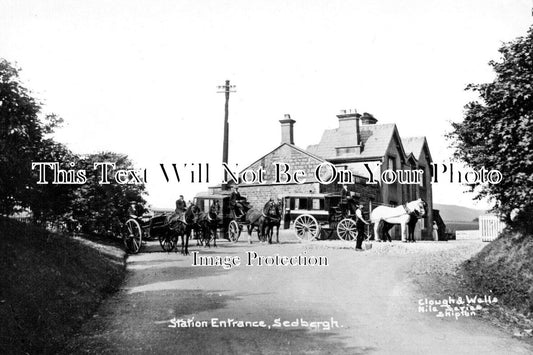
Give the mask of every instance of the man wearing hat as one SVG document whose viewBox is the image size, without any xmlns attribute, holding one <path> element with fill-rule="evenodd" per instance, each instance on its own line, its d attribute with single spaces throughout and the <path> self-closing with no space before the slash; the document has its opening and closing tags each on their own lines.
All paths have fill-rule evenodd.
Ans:
<svg viewBox="0 0 533 355">
<path fill-rule="evenodd" d="M 178 200 L 176 202 L 176 207 L 175 211 L 178 216 L 178 218 L 184 222 L 185 222 L 184 218 L 184 214 L 187 206 L 186 207 L 186 203 L 184 200 L 184 196 L 182 195 L 180 195 Z"/>
<path fill-rule="evenodd" d="M 355 212 L 356 218 L 357 237 L 356 244 L 356 250 L 360 251 L 364 250 L 362 248 L 362 242 L 365 234 L 365 225 L 366 225 L 370 224 L 363 218 L 363 214 L 362 211 L 364 207 L 363 204 L 359 203 Z"/>
<path fill-rule="evenodd" d="M 134 201 L 130 201 L 130 205 L 128 209 L 128 215 L 132 218 L 138 218 L 139 216 L 139 211 L 137 207 L 137 203 Z"/>
<path fill-rule="evenodd" d="M 233 210 L 236 218 L 241 218 L 244 212 L 243 199 L 239 192 L 238 186 L 234 186 L 233 191 L 230 196 L 230 206 Z"/>
</svg>

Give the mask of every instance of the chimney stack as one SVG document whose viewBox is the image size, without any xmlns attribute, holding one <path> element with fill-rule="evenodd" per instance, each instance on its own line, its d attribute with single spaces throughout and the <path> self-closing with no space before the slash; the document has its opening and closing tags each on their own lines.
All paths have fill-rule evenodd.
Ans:
<svg viewBox="0 0 533 355">
<path fill-rule="evenodd" d="M 362 118 L 361 116 L 362 124 L 368 125 L 372 124 L 376 124 L 378 120 L 371 114 L 370 113 L 364 112 Z"/>
<path fill-rule="evenodd" d="M 281 144 L 287 143 L 293 145 L 294 143 L 294 135 L 293 128 L 294 124 L 296 121 L 292 119 L 291 118 L 289 114 L 285 114 L 284 119 L 279 121 L 281 125 Z"/>
<path fill-rule="evenodd" d="M 361 148 L 360 124 L 360 120 L 361 116 L 354 108 L 349 110 L 341 110 L 337 116 L 339 120 L 339 129 L 353 131 L 355 135 L 355 142 L 356 147 L 359 147 L 361 152 Z"/>
</svg>

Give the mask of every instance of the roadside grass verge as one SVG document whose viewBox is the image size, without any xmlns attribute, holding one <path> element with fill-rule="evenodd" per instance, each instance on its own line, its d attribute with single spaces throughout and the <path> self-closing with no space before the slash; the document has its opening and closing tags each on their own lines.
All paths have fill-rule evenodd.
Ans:
<svg viewBox="0 0 533 355">
<path fill-rule="evenodd" d="M 419 288 L 424 297 L 431 297 L 435 299 L 445 299 L 451 297 L 479 296 L 481 299 L 485 296 L 497 297 L 498 302 L 477 315 L 491 323 L 502 328 L 513 335 L 533 343 L 532 331 L 533 327 L 533 246 L 533 238 L 528 236 L 504 234 L 499 238 L 491 243 L 471 242 L 452 242 L 455 246 L 444 252 L 432 253 L 422 256 L 412 266 L 411 271 L 412 279 Z"/>
<path fill-rule="evenodd" d="M 513 331 L 518 337 L 521 333 L 520 327 L 526 329 L 526 333 L 521 335 L 532 335 L 533 323 L 533 236 L 504 232 L 499 238 L 489 244 L 479 253 L 461 265 L 461 271 L 465 287 L 478 293 L 497 296 L 501 303 L 501 311 L 498 316 L 503 323 L 515 323 L 518 328 Z"/>
<path fill-rule="evenodd" d="M 67 236 L 51 233 L 41 228 L 0 217 L 0 318 L 3 324 L 0 328 L 0 353 L 20 353 L 45 354 L 58 352 L 69 338 L 80 328 L 84 320 L 91 316 L 104 298 L 117 290 L 125 275 L 124 253 L 119 249 L 110 245 L 104 245 Z"/>
</svg>

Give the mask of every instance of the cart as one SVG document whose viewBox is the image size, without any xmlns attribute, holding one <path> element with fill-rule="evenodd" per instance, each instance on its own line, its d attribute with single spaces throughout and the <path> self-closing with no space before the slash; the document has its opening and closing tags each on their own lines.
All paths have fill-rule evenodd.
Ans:
<svg viewBox="0 0 533 355">
<path fill-rule="evenodd" d="M 219 237 L 225 239 L 232 240 L 230 236 L 229 227 L 230 223 L 233 219 L 232 213 L 229 205 L 230 197 L 229 193 L 221 192 L 222 193 L 210 194 L 206 194 L 204 193 L 196 195 L 195 200 L 195 204 L 199 207 L 201 211 L 205 213 L 209 213 L 212 205 L 216 202 L 218 202 L 219 208 L 217 216 L 217 233 L 219 233 Z"/>
<path fill-rule="evenodd" d="M 163 250 L 168 252 L 174 249 L 176 242 L 174 236 L 175 232 L 169 227 L 169 218 L 173 213 L 168 213 L 156 214 L 157 215 L 146 214 L 140 217 L 133 217 L 127 220 L 124 226 L 122 235 L 123 241 L 127 251 L 132 254 L 135 254 L 139 252 L 142 246 L 144 240 L 153 239 L 157 238 Z"/>
<path fill-rule="evenodd" d="M 338 207 L 342 196 L 335 194 L 309 193 L 307 194 L 294 194 L 283 196 L 282 218 L 284 222 L 284 227 L 288 229 L 292 222 L 297 239 L 304 241 L 321 240 L 338 238 L 347 241 L 357 240 L 357 230 L 354 216 L 345 213 Z"/>
</svg>

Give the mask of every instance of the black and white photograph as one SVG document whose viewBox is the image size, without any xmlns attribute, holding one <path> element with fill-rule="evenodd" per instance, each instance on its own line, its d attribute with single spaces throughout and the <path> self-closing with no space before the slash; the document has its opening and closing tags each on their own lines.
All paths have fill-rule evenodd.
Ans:
<svg viewBox="0 0 533 355">
<path fill-rule="evenodd" d="M 0 320 L 0 354 L 533 354 L 533 2 L 529 0 L 87 0 L 0 0 Z"/>
</svg>

